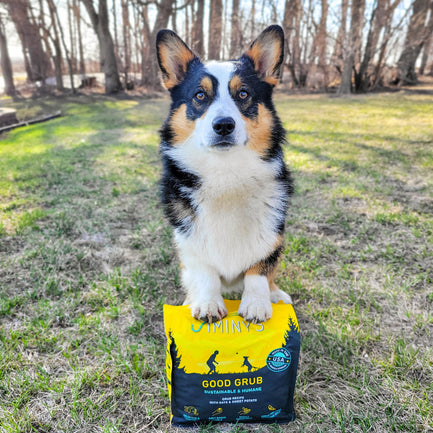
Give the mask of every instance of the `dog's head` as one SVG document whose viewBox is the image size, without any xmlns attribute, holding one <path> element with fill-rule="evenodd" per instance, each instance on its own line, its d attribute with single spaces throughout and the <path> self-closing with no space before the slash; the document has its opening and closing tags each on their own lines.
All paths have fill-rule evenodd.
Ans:
<svg viewBox="0 0 433 433">
<path fill-rule="evenodd" d="M 239 59 L 226 62 L 212 61 L 204 64 L 175 33 L 169 30 L 161 30 L 157 36 L 157 47 L 158 61 L 162 72 L 163 84 L 169 90 L 172 100 L 170 115 L 165 126 L 165 139 L 175 146 L 190 143 L 207 150 L 226 150 L 245 145 L 264 156 L 272 146 L 272 141 L 281 129 L 271 100 L 273 87 L 277 84 L 283 59 L 284 35 L 281 27 L 274 25 L 269 27 L 251 44 L 249 48 Z"/>
</svg>

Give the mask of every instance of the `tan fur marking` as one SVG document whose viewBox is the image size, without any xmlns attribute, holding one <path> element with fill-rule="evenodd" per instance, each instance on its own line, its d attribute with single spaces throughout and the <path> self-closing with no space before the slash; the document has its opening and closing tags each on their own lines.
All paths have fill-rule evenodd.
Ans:
<svg viewBox="0 0 433 433">
<path fill-rule="evenodd" d="M 247 50 L 245 54 L 252 59 L 256 70 L 263 80 L 274 86 L 278 84 L 278 77 L 275 76 L 274 71 L 280 57 L 281 47 L 281 43 L 273 39 L 269 40 L 269 36 L 255 43 Z"/>
<path fill-rule="evenodd" d="M 274 269 L 270 274 L 267 275 L 268 284 L 269 284 L 270 291 L 274 291 L 279 289 L 279 287 L 274 282 L 278 269 L 276 265 Z"/>
<path fill-rule="evenodd" d="M 212 80 L 208 77 L 204 77 L 201 81 L 200 85 L 205 92 L 209 95 L 212 95 L 213 93 L 213 87 Z"/>
<path fill-rule="evenodd" d="M 273 86 L 277 86 L 279 82 L 279 79 L 276 77 L 266 77 L 264 80 L 264 81 Z"/>
<path fill-rule="evenodd" d="M 163 84 L 166 89 L 170 89 L 171 88 L 179 83 L 179 78 L 176 74 L 179 70 L 179 65 L 183 73 L 185 73 L 189 62 L 194 59 L 194 54 L 179 40 L 173 39 L 166 45 L 162 45 L 160 48 L 160 54 L 161 62 L 168 75 L 163 74 Z"/>
<path fill-rule="evenodd" d="M 257 42 L 246 51 L 245 54 L 253 60 L 256 69 L 258 69 L 259 63 L 260 58 L 263 50 L 261 44 Z"/>
<path fill-rule="evenodd" d="M 267 266 L 264 261 L 261 261 L 249 268 L 245 273 L 245 275 L 262 275 Z M 268 269 L 268 273 L 266 275 L 271 291 L 273 290 L 277 290 L 278 288 L 274 282 L 275 276 L 277 272 L 278 268 L 276 263 L 272 269 Z M 278 248 L 283 245 L 283 237 L 280 235 L 278 235 L 278 238 L 274 245 L 274 252 Z"/>
<path fill-rule="evenodd" d="M 245 275 L 260 275 L 263 268 L 263 264 L 261 262 L 255 265 L 254 265 L 245 272 Z"/>
<path fill-rule="evenodd" d="M 193 134 L 195 126 L 195 122 L 190 120 L 186 116 L 186 104 L 182 104 L 173 114 L 170 121 L 170 124 L 175 135 L 175 145 L 183 142 L 189 138 Z"/>
<path fill-rule="evenodd" d="M 258 104 L 258 114 L 256 119 L 250 119 L 244 116 L 243 119 L 244 119 L 248 137 L 247 148 L 248 148 L 256 152 L 262 156 L 264 156 L 269 148 L 271 143 L 271 132 L 273 125 L 273 120 L 271 112 L 262 104 Z"/>
<path fill-rule="evenodd" d="M 242 86 L 242 82 L 241 78 L 237 75 L 236 75 L 232 77 L 229 83 L 229 86 L 230 92 L 233 96 Z"/>
</svg>

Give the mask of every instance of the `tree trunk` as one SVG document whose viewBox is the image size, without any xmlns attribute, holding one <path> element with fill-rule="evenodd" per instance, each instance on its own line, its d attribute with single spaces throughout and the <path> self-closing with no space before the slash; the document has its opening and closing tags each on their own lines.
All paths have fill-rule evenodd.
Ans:
<svg viewBox="0 0 433 433">
<path fill-rule="evenodd" d="M 326 59 L 327 55 L 326 53 L 327 49 L 327 28 L 328 6 L 328 0 L 321 0 L 321 16 L 313 42 L 310 53 L 310 65 L 314 63 L 317 57 L 317 62 L 318 68 L 322 70 L 323 74 L 323 80 L 322 84 L 326 87 L 328 82 L 327 63 Z M 311 13 L 310 17 L 312 18 L 312 14 L 313 12 L 311 7 Z"/>
<path fill-rule="evenodd" d="M 380 33 L 385 23 L 384 17 L 386 12 L 387 5 L 389 4 L 389 0 L 377 0 L 376 6 L 372 11 L 366 45 L 363 58 L 359 70 L 355 75 L 355 87 L 357 91 L 367 91 L 370 85 L 369 78 L 368 69 L 375 53 Z"/>
<path fill-rule="evenodd" d="M 76 26 L 74 26 L 73 19 L 73 8 L 70 2 L 70 0 L 67 0 L 68 23 L 68 27 L 70 38 L 70 54 L 73 71 L 76 72 L 77 70 L 77 63 L 76 46 L 77 36 L 75 32 L 76 28 Z"/>
<path fill-rule="evenodd" d="M 425 25 L 428 11 L 430 4 L 430 0 L 415 0 L 413 4 L 411 16 L 403 50 L 397 63 L 398 69 L 398 80 L 399 84 L 416 84 L 417 80 L 417 75 L 415 69 L 415 65 L 418 57 L 425 42 L 427 34 Z"/>
<path fill-rule="evenodd" d="M 239 6 L 240 0 L 233 0 L 232 3 L 231 31 L 231 37 L 229 57 L 232 59 L 239 56 L 243 47 L 242 46 L 242 33 L 240 23 L 239 10 Z"/>
<path fill-rule="evenodd" d="M 326 26 L 328 15 L 328 4 L 327 0 L 321 0 L 321 16 L 319 26 L 317 33 L 318 47 L 318 63 L 321 68 L 326 68 L 326 59 L 327 37 L 327 26 Z"/>
<path fill-rule="evenodd" d="M 71 89 L 74 94 L 75 92 L 74 80 L 73 73 L 73 68 L 70 55 L 69 54 L 66 42 L 65 41 L 63 29 L 61 25 L 61 23 L 56 6 L 54 4 L 53 0 L 48 0 L 49 6 L 50 4 L 50 9 L 52 8 L 54 16 L 57 21 L 59 25 L 59 30 L 61 38 L 62 43 L 67 61 L 70 80 Z"/>
<path fill-rule="evenodd" d="M 255 26 L 256 8 L 256 1 L 254 0 L 252 0 L 251 10 L 250 15 L 251 27 L 251 31 L 250 40 L 253 41 L 256 37 L 257 36 L 255 33 Z"/>
<path fill-rule="evenodd" d="M 433 49 L 433 34 L 431 34 L 424 45 L 423 53 L 421 62 L 419 70 L 419 74 L 421 75 L 425 75 L 427 65 L 429 57 L 431 56 Z"/>
<path fill-rule="evenodd" d="M 192 42 L 191 46 L 193 50 L 199 57 L 204 58 L 204 37 L 203 32 L 204 10 L 204 0 L 197 0 L 197 6 L 195 14 L 195 18 L 192 27 Z"/>
<path fill-rule="evenodd" d="M 352 74 L 355 64 L 355 60 L 359 57 L 361 41 L 361 36 L 363 13 L 365 6 L 365 0 L 353 0 L 351 10 L 351 22 L 348 41 L 343 46 L 343 51 L 344 61 L 340 87 L 337 94 L 350 94 L 352 87 Z"/>
<path fill-rule="evenodd" d="M 211 0 L 210 3 L 209 28 L 208 58 L 208 59 L 213 60 L 220 60 L 220 56 L 222 35 L 222 13 L 223 9 L 222 0 Z"/>
<path fill-rule="evenodd" d="M 28 63 L 27 67 L 28 81 L 34 81 L 41 80 L 44 82 L 47 77 L 52 74 L 52 67 L 49 58 L 43 49 L 38 27 L 31 18 L 30 4 L 28 0 L 4 0 L 4 3 L 7 4 L 10 15 L 14 23 L 22 43 L 23 49 L 28 55 L 27 61 Z"/>
<path fill-rule="evenodd" d="M 108 94 L 119 92 L 122 88 L 119 76 L 113 41 L 109 27 L 109 21 L 107 4 L 107 0 L 99 0 L 98 14 L 96 11 L 91 0 L 82 0 L 87 10 L 95 32 L 98 38 L 100 53 L 100 58 L 101 66 L 105 76 L 105 92 Z"/>
<path fill-rule="evenodd" d="M 114 49 L 116 57 L 117 58 L 119 58 L 119 47 L 120 47 L 118 35 L 117 16 L 117 11 L 116 6 L 117 2 L 115 1 L 111 4 L 113 4 L 112 11 L 113 18 L 114 42 Z"/>
<path fill-rule="evenodd" d="M 369 90 L 372 90 L 382 83 L 383 79 L 383 70 L 385 63 L 388 44 L 394 34 L 393 29 L 394 29 L 393 22 L 393 15 L 396 8 L 400 4 L 401 0 L 394 0 L 394 3 L 387 2 L 387 7 L 383 19 L 383 36 L 380 44 L 377 49 L 379 53 L 378 58 L 374 67 L 374 71 L 372 74 L 371 84 L 370 85 Z"/>
<path fill-rule="evenodd" d="M 124 51 L 124 64 L 125 86 L 129 79 L 128 75 L 131 69 L 131 50 L 130 25 L 128 5 L 128 0 L 121 0 L 122 14 L 123 29 Z"/>
<path fill-rule="evenodd" d="M 80 4 L 78 0 L 73 0 L 72 5 L 76 24 L 78 44 L 79 58 L 79 66 L 78 70 L 79 74 L 84 75 L 86 73 L 85 69 L 85 65 L 83 45 L 81 27 L 81 15 Z"/>
<path fill-rule="evenodd" d="M 332 56 L 331 57 L 331 62 L 337 69 L 341 74 L 343 67 L 343 47 L 346 42 L 347 34 L 347 21 L 348 7 L 349 3 L 348 0 L 342 0 L 341 9 L 341 21 L 338 32 Z"/>
<path fill-rule="evenodd" d="M 147 21 L 145 23 L 146 31 L 148 35 L 149 42 L 147 55 L 143 54 L 142 83 L 147 86 L 154 89 L 161 89 L 159 70 L 156 51 L 156 35 L 159 30 L 167 27 L 172 11 L 174 0 L 161 0 L 158 4 L 158 11 L 153 30 L 151 32 Z M 147 20 L 147 16 L 143 18 Z"/>
<path fill-rule="evenodd" d="M 285 4 L 283 26 L 286 37 L 286 49 L 288 60 L 288 67 L 291 73 L 292 79 L 295 86 L 302 86 L 302 82 L 305 76 L 303 68 L 301 64 L 300 36 L 301 24 L 301 19 L 302 9 L 300 0 L 286 0 Z"/>
<path fill-rule="evenodd" d="M 14 85 L 13 76 L 13 72 L 9 55 L 7 42 L 6 35 L 3 23 L 0 16 L 0 46 L 1 68 L 4 81 L 4 88 L 5 94 L 12 97 L 16 95 L 16 90 Z"/>
<path fill-rule="evenodd" d="M 148 10 L 148 5 L 142 6 L 141 15 L 143 25 L 142 28 L 142 40 L 141 63 L 141 85 L 148 85 L 146 79 L 148 71 L 149 66 L 150 52 L 150 46 L 151 32 L 149 27 Z"/>
<path fill-rule="evenodd" d="M 185 34 L 185 38 L 184 40 L 189 47 L 190 44 L 190 18 L 188 12 L 188 8 L 185 8 L 184 29 Z M 173 26 L 173 31 L 177 32 L 175 24 L 177 21 L 177 9 L 176 11 L 177 5 L 177 1 L 175 0 L 173 12 L 172 16 Z"/>
<path fill-rule="evenodd" d="M 55 66 L 56 86 L 57 90 L 62 91 L 64 90 L 63 78 L 62 67 L 62 55 L 59 37 L 54 8 L 56 8 L 52 0 L 47 0 L 50 16 L 52 27 L 54 31 L 54 36 L 50 35 L 53 42 L 54 47 L 55 51 L 55 55 L 53 57 Z"/>
<path fill-rule="evenodd" d="M 50 28 L 46 25 L 45 20 L 45 6 L 43 0 L 39 0 L 39 9 L 38 26 L 40 30 L 41 34 L 41 43 L 43 43 L 43 48 L 47 55 L 49 59 L 53 59 L 54 64 L 55 68 L 56 85 L 57 89 L 61 91 L 63 90 L 63 86 L 61 74 L 61 66 L 59 72 L 59 65 L 56 54 L 53 54 L 51 48 L 50 39 L 54 41 L 54 37 L 50 32 L 51 26 Z M 33 22 L 37 22 L 36 21 L 35 17 L 31 14 Z M 60 57 L 60 64 L 61 62 L 61 55 Z"/>
<path fill-rule="evenodd" d="M 423 53 L 420 67 L 419 71 L 420 75 L 424 75 L 425 70 L 429 56 L 433 48 L 433 0 L 430 0 L 430 14 L 428 22 L 425 29 L 426 33 L 425 38 L 425 42 L 423 46 Z"/>
</svg>

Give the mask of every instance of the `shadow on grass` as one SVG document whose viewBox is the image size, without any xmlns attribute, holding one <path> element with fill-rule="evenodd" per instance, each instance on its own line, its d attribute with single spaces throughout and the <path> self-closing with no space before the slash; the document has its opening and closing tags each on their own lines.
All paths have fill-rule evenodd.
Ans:
<svg viewBox="0 0 433 433">
<path fill-rule="evenodd" d="M 333 153 L 327 152 L 326 143 L 330 139 L 328 133 L 316 132 L 290 131 L 289 134 L 315 137 L 315 143 L 309 146 L 289 142 L 287 149 L 293 152 L 310 155 L 326 166 L 315 179 L 316 183 L 321 175 L 327 174 L 329 182 L 335 181 L 341 187 L 349 187 L 354 188 L 364 195 L 374 198 L 384 203 L 394 204 L 398 203 L 416 212 L 430 212 L 433 204 L 427 183 L 423 186 L 413 186 L 413 176 L 408 176 L 408 171 L 421 164 L 419 152 L 415 146 L 421 147 L 426 159 L 425 166 L 433 165 L 433 152 L 428 148 L 433 142 L 427 141 L 416 141 L 399 139 L 391 136 L 336 134 L 332 132 L 332 139 L 337 141 L 340 152 L 336 154 L 335 145 L 333 145 Z M 407 151 L 398 149 L 391 150 L 368 144 L 368 140 L 385 141 L 397 141 Z M 392 167 L 396 167 L 401 176 L 391 176 Z M 317 147 L 317 143 L 322 137 L 323 141 L 322 147 Z M 336 168 L 338 172 L 327 172 L 327 168 Z"/>
</svg>

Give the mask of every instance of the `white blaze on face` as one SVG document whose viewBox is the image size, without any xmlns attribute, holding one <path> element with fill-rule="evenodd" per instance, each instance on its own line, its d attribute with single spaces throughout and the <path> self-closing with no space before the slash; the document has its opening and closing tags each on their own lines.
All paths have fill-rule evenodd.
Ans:
<svg viewBox="0 0 433 433">
<path fill-rule="evenodd" d="M 236 104 L 229 93 L 229 82 L 234 72 L 234 64 L 230 62 L 219 62 L 213 61 L 205 64 L 206 71 L 217 79 L 218 84 L 216 96 L 203 117 L 197 120 L 195 129 L 200 141 L 200 145 L 209 146 L 217 134 L 213 129 L 213 121 L 219 117 L 231 117 L 235 123 L 235 129 L 233 133 L 234 139 L 236 145 L 244 145 L 247 139 L 245 124 L 240 112 Z"/>
</svg>

